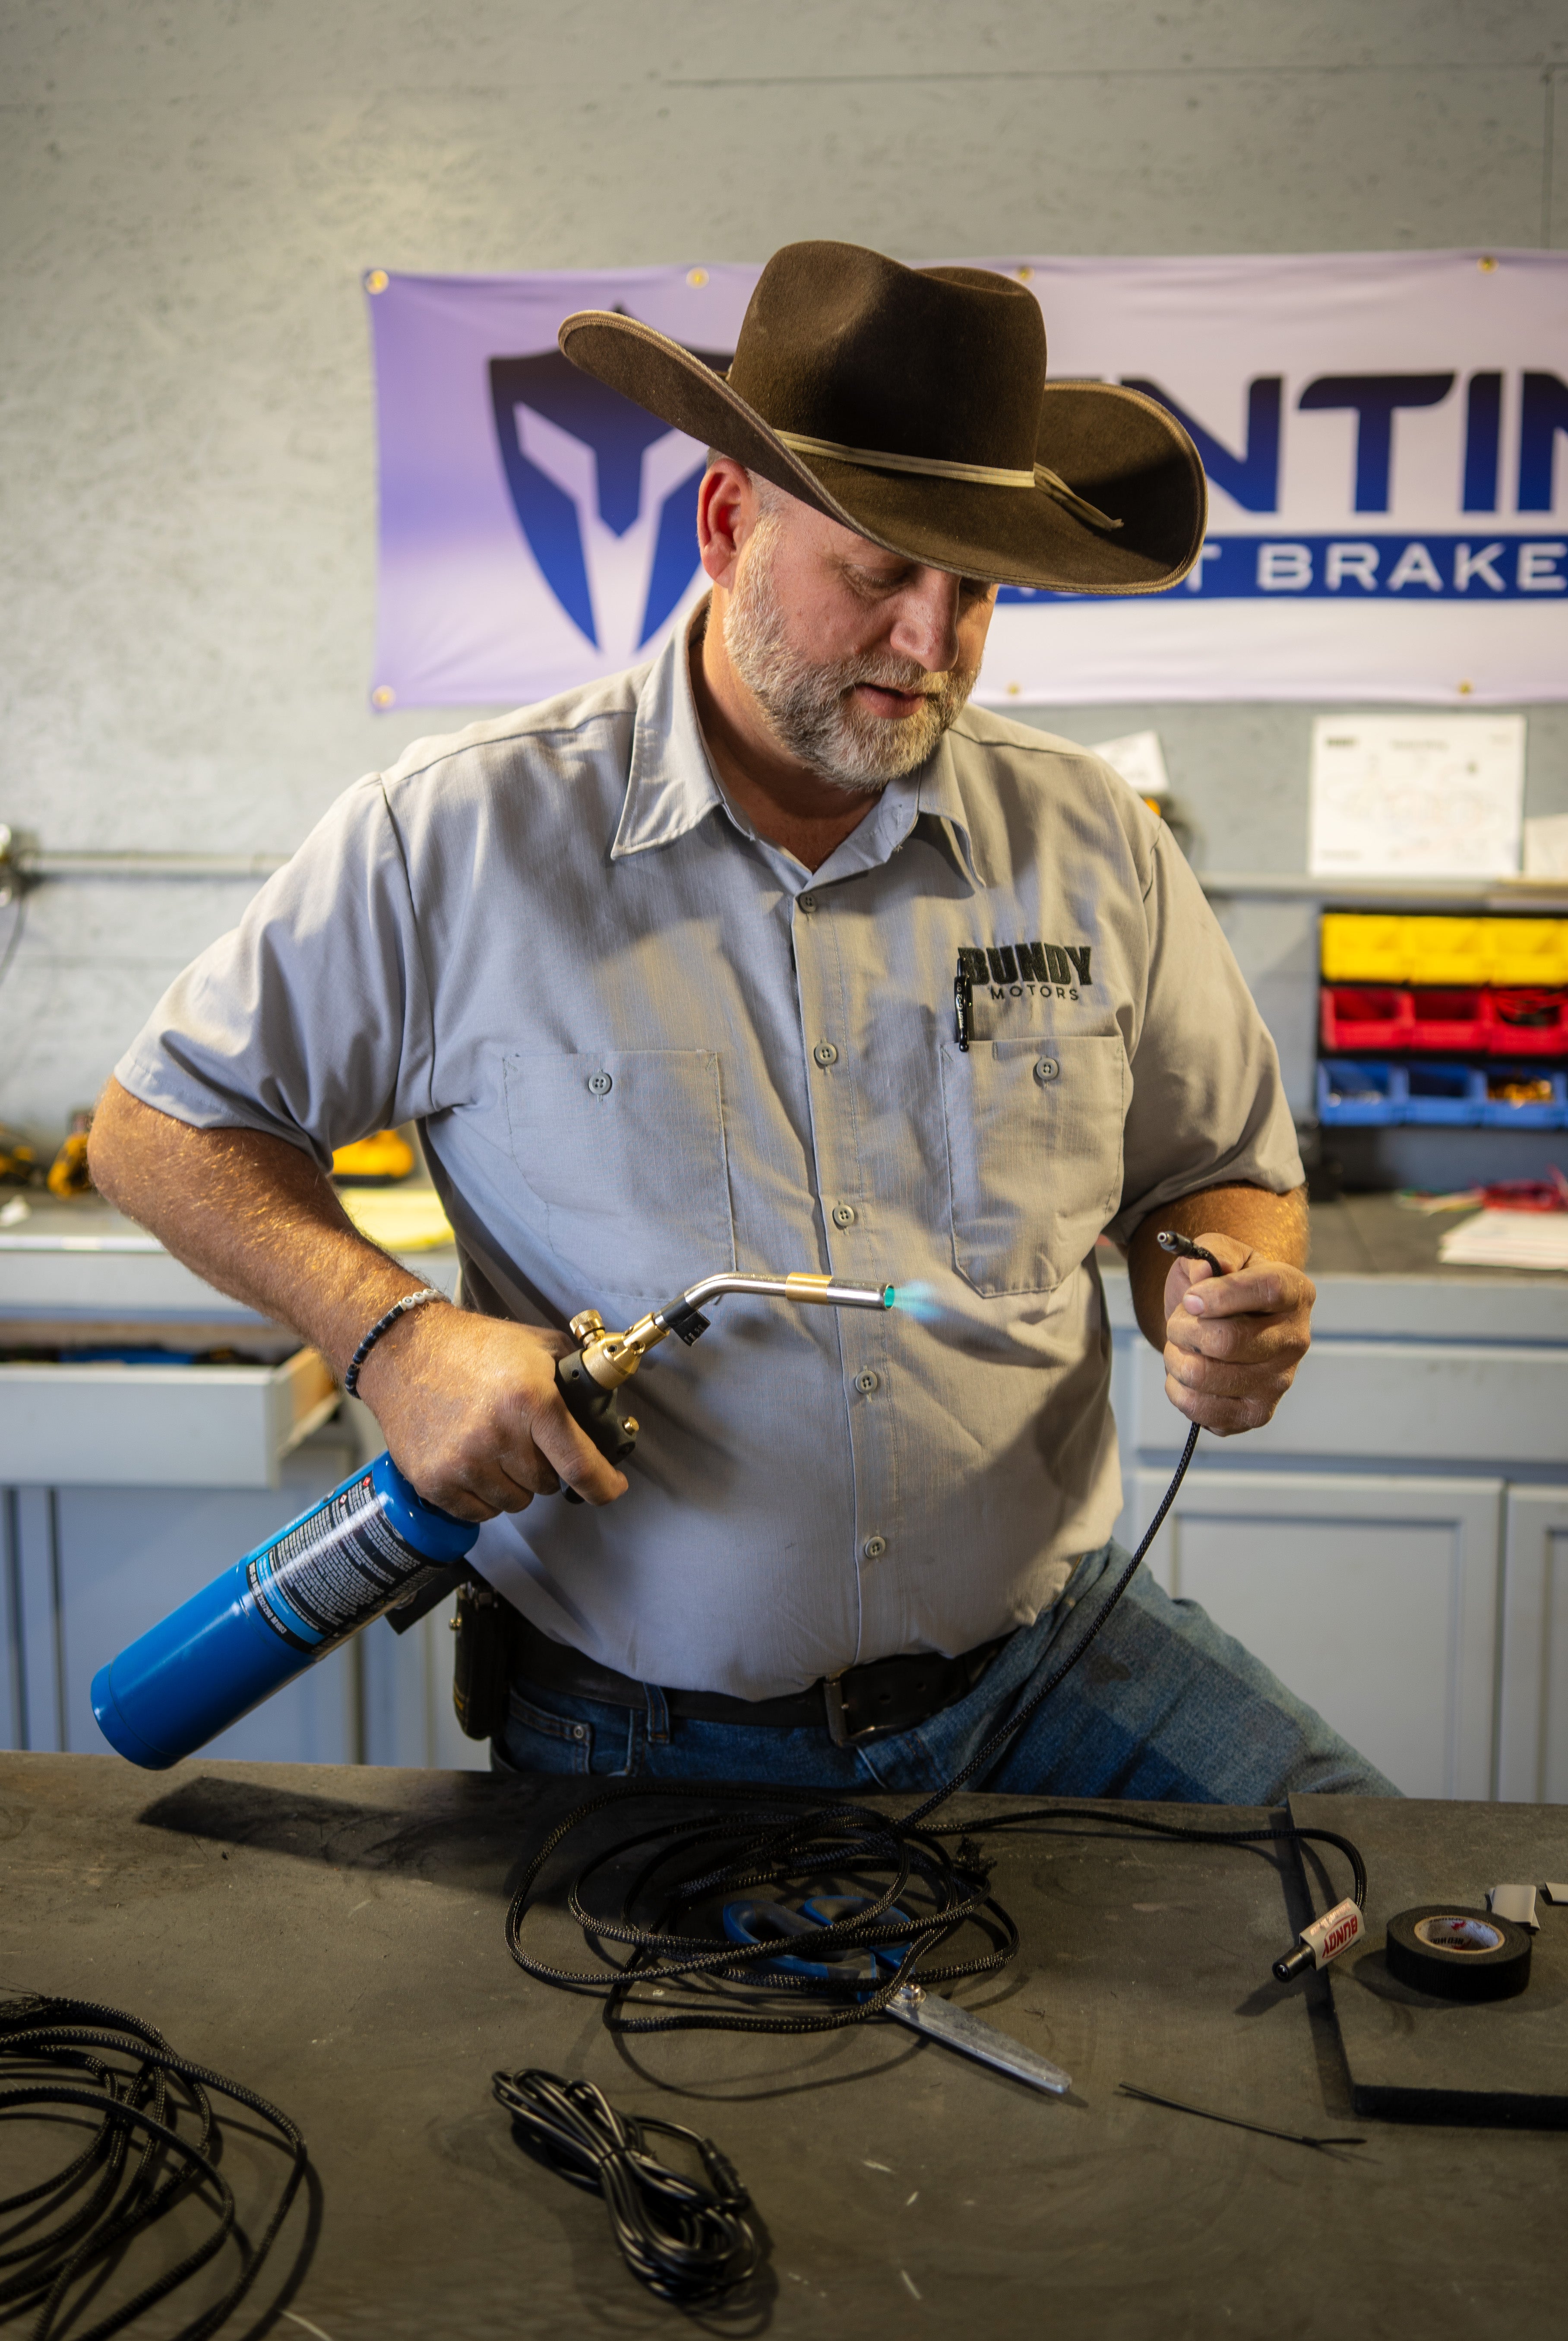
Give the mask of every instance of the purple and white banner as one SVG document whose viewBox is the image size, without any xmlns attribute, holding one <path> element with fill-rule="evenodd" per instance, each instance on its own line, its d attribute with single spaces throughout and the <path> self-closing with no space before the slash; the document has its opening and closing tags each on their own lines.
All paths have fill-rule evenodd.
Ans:
<svg viewBox="0 0 1568 2341">
<path fill-rule="evenodd" d="M 1568 698 L 1568 254 L 1509 252 L 1223 258 L 985 260 L 1031 285 L 1046 315 L 1051 374 L 1133 384 L 1170 404 L 1195 436 L 1210 478 L 1210 528 L 1197 569 L 1170 594 L 1116 601 L 1002 590 L 978 694 L 993 703 L 1232 699 L 1387 699 L 1461 705 Z M 693 526 L 704 450 L 574 370 L 556 347 L 561 320 L 581 307 L 618 307 L 725 365 L 759 268 L 716 265 L 481 277 L 368 274 L 380 440 L 380 600 L 373 706 L 521 704 L 652 656 L 702 591 Z"/>
</svg>

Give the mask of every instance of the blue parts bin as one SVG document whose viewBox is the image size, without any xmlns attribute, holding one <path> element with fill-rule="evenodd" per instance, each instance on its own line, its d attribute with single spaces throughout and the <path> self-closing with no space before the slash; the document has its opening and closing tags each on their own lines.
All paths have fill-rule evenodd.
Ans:
<svg viewBox="0 0 1568 2341">
<path fill-rule="evenodd" d="M 1319 1061 L 1316 1075 L 1318 1120 L 1325 1127 L 1374 1127 L 1401 1125 L 1438 1125 L 1520 1130 L 1568 1130 L 1568 1073 L 1527 1061 L 1511 1066 L 1494 1061 L 1484 1067 L 1423 1061 L 1394 1062 L 1384 1060 L 1331 1058 Z M 1497 1093 L 1508 1084 L 1546 1090 L 1547 1096 L 1517 1101 Z"/>
<path fill-rule="evenodd" d="M 1325 1125 L 1370 1127 L 1385 1126 L 1404 1118 L 1396 1109 L 1404 1103 L 1404 1068 L 1385 1061 L 1335 1059 L 1320 1061 L 1317 1069 L 1317 1101 L 1319 1121 Z"/>
<path fill-rule="evenodd" d="M 120 1653 L 93 1681 L 92 1704 L 100 1729 L 117 1752 L 146 1768 L 164 1768 L 188 1756 L 385 1611 L 417 1596 L 462 1562 L 480 1530 L 424 1502 L 385 1451 L 278 1535 L 245 1556 Z"/>
<path fill-rule="evenodd" d="M 1537 1130 L 1568 1129 L 1568 1076 L 1562 1071 L 1548 1071 L 1538 1061 L 1512 1066 L 1494 1064 L 1483 1075 L 1486 1094 L 1481 1119 L 1485 1127 Z M 1517 1101 L 1498 1094 L 1508 1084 L 1533 1090 L 1548 1089 L 1549 1097 Z"/>
<path fill-rule="evenodd" d="M 1413 1125 L 1474 1127 L 1481 1125 L 1486 1101 L 1486 1073 L 1467 1065 L 1414 1061 L 1404 1069 L 1407 1092 L 1401 1120 Z"/>
</svg>

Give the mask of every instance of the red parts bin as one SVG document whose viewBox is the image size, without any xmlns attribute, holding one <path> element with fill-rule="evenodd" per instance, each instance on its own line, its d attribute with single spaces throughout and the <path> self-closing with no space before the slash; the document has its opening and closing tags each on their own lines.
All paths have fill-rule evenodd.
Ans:
<svg viewBox="0 0 1568 2341">
<path fill-rule="evenodd" d="M 1321 992 L 1321 1042 L 1325 1052 L 1346 1055 L 1363 1051 L 1405 1050 L 1412 1046 L 1411 993 L 1401 990 L 1325 984 Z"/>
<path fill-rule="evenodd" d="M 1320 1036 L 1324 1053 L 1351 1055 L 1392 1052 L 1432 1052 L 1568 1058 L 1568 990 L 1554 988 L 1432 987 L 1414 989 L 1324 984 L 1320 993 Z"/>
<path fill-rule="evenodd" d="M 1491 1003 L 1489 994 L 1481 987 L 1417 990 L 1406 995 L 1412 1003 L 1411 1038 L 1408 1045 L 1414 1051 L 1485 1051 L 1491 1047 Z"/>
<path fill-rule="evenodd" d="M 1561 1057 L 1568 1054 L 1568 991 L 1541 989 L 1494 990 L 1487 998 L 1494 1021 L 1490 1046 L 1494 1054 Z"/>
</svg>

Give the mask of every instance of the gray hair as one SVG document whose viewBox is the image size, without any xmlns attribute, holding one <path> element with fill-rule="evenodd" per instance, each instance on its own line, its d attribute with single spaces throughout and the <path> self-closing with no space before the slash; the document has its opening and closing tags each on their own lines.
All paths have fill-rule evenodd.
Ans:
<svg viewBox="0 0 1568 2341">
<path fill-rule="evenodd" d="M 707 451 L 707 466 L 711 468 L 719 462 L 734 463 L 749 480 L 756 493 L 760 512 L 767 516 L 778 512 L 785 503 L 795 500 L 758 472 L 744 464 L 720 449 L 710 446 Z"/>
</svg>

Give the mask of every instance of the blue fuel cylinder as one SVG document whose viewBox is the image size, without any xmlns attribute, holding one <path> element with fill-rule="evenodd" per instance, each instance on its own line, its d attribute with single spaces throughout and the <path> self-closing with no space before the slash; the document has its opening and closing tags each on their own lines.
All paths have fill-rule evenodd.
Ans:
<svg viewBox="0 0 1568 2341">
<path fill-rule="evenodd" d="M 144 1768 L 164 1768 L 189 1755 L 395 1604 L 417 1593 L 469 1553 L 479 1529 L 423 1502 L 385 1451 L 282 1532 L 238 1561 L 119 1654 L 93 1681 L 92 1701 L 98 1726 L 116 1751 Z"/>
</svg>

